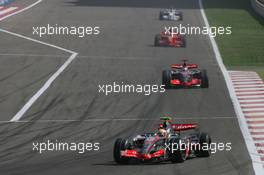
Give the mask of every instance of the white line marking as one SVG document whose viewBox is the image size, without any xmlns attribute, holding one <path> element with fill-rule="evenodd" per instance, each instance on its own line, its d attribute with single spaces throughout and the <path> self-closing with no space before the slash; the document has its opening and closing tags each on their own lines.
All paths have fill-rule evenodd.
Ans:
<svg viewBox="0 0 264 175">
<path fill-rule="evenodd" d="M 159 118 L 155 119 L 141 118 L 104 118 L 93 118 L 95 119 L 78 120 L 79 119 L 73 120 L 68 119 L 62 120 L 39 120 L 35 121 L 27 120 L 20 120 L 15 122 L 26 123 L 42 123 L 53 122 L 57 123 L 70 122 L 97 122 L 114 121 L 160 121 L 160 119 Z M 183 120 L 223 120 L 227 119 L 236 120 L 236 118 L 232 117 L 185 117 L 178 117 L 174 118 L 171 118 L 176 121 Z M 0 121 L 0 123 L 14 123 L 11 121 Z"/>
<path fill-rule="evenodd" d="M 248 99 L 253 98 L 257 98 L 261 99 L 262 97 L 264 100 L 264 95 L 236 95 L 240 98 L 238 99 L 244 98 L 242 99 L 246 98 L 250 98 Z"/>
<path fill-rule="evenodd" d="M 253 142 L 258 143 L 264 143 L 264 140 L 256 140 Z M 263 133 L 264 131 L 264 130 L 262 131 Z"/>
<path fill-rule="evenodd" d="M 264 103 L 260 103 L 256 104 L 241 104 L 241 107 L 246 107 L 244 108 L 249 107 L 250 108 L 251 107 L 264 106 Z"/>
<path fill-rule="evenodd" d="M 263 175 L 263 165 L 260 163 L 261 161 L 260 157 L 257 152 L 256 149 L 254 142 L 248 128 L 247 123 L 237 98 L 235 92 L 231 79 L 228 72 L 227 71 L 220 53 L 216 42 L 214 38 L 213 37 L 209 37 L 214 51 L 217 62 L 223 74 L 227 87 L 229 91 L 230 97 L 234 105 L 234 108 L 237 115 L 240 128 L 242 133 L 249 153 L 252 160 L 253 168 L 255 172 L 255 175 Z M 204 11 L 204 6 L 203 8 L 202 0 L 199 0 L 199 4 L 201 13 L 205 23 L 206 27 L 209 28 L 210 26 Z"/>
<path fill-rule="evenodd" d="M 240 89 L 236 89 L 236 91 L 242 91 L 240 92 L 244 91 L 246 91 L 244 92 L 252 90 L 259 91 L 264 90 L 264 86 L 263 88 L 248 88 Z"/>
<path fill-rule="evenodd" d="M 264 129 L 250 129 L 251 132 L 264 132 Z M 263 141 L 262 140 L 262 142 L 263 142 Z"/>
<path fill-rule="evenodd" d="M 263 80 L 257 77 L 252 78 L 254 77 L 250 78 L 232 78 L 233 83 L 234 82 L 238 82 L 249 81 L 261 81 Z"/>
<path fill-rule="evenodd" d="M 251 112 L 244 114 L 247 116 L 263 116 L 262 120 L 263 118 L 264 120 L 264 112 L 260 112 L 262 111 L 258 112 L 253 112 L 249 113 Z"/>
<path fill-rule="evenodd" d="M 252 74 L 246 74 L 242 75 L 240 74 L 241 75 L 228 74 L 232 77 L 230 78 L 237 78 L 242 77 L 240 78 L 245 77 L 250 77 L 254 76 L 255 77 L 259 75 L 256 73 Z"/>
<path fill-rule="evenodd" d="M 248 127 L 264 127 L 264 123 L 250 123 L 249 125 L 248 123 Z"/>
<path fill-rule="evenodd" d="M 118 59 L 135 60 L 148 60 L 159 59 L 163 59 L 161 58 L 155 57 L 157 58 L 149 57 L 141 57 L 137 56 L 133 57 L 115 56 L 105 56 L 101 55 L 103 56 L 93 55 L 78 55 L 79 58 L 83 58 L 98 59 L 107 59 L 111 60 L 114 59 Z M 18 54 L 14 53 L 3 53 L 1 54 L 0 52 L 0 55 L 5 56 L 19 56 L 36 57 L 65 57 L 65 55 L 57 55 L 41 54 L 22 54 L 16 53 Z"/>
<path fill-rule="evenodd" d="M 62 54 L 58 55 L 43 54 L 26 54 L 12 53 L 0 53 L 0 56 L 14 56 L 29 57 L 50 57 L 48 58 L 53 57 L 64 57 L 69 56 L 65 54 L 65 55 Z"/>
<path fill-rule="evenodd" d="M 234 86 L 236 90 L 237 89 L 242 89 L 253 88 L 260 87 L 264 87 L 264 84 L 259 84 L 255 85 L 236 85 Z"/>
<path fill-rule="evenodd" d="M 247 77 L 258 76 L 258 74 L 256 73 L 249 73 L 245 74 L 230 74 L 231 78 L 236 77 Z"/>
<path fill-rule="evenodd" d="M 237 95 L 242 97 L 244 94 L 244 96 L 247 95 L 252 95 L 252 94 L 256 95 L 260 94 L 258 95 L 264 95 L 264 92 L 262 91 L 256 91 L 250 92 L 244 91 L 246 92 L 237 92 Z"/>
<path fill-rule="evenodd" d="M 247 75 L 256 74 L 256 72 L 252 71 L 229 71 L 229 74 L 234 75 Z"/>
<path fill-rule="evenodd" d="M 75 58 L 77 55 L 77 53 L 73 53 L 61 67 L 54 73 L 42 87 L 43 88 L 39 89 L 37 93 L 32 97 L 30 99 L 22 108 L 21 110 L 17 112 L 17 114 L 9 121 L 16 122 L 14 121 L 19 121 L 22 117 L 27 111 L 36 101 L 50 86 L 54 81 L 68 66 Z"/>
<path fill-rule="evenodd" d="M 10 7 L 5 9 L 1 11 L 0 10 L 0 15 L 3 15 L 12 11 L 16 10 L 18 7 Z"/>
<path fill-rule="evenodd" d="M 259 139 L 262 140 L 262 138 L 264 142 L 264 137 L 260 135 L 257 135 L 255 136 L 254 137 L 255 140 Z"/>
<path fill-rule="evenodd" d="M 11 35 L 16 36 L 20 38 L 21 38 L 31 41 L 44 45 L 58 49 L 72 54 L 75 54 L 76 52 L 60 47 L 55 45 L 51 44 L 41 41 L 31 38 L 27 37 L 23 35 L 8 31 L 0 28 L 0 32 L 3 32 Z"/>
<path fill-rule="evenodd" d="M 257 74 L 255 75 L 251 75 L 237 76 L 231 76 L 231 79 L 247 79 L 256 78 L 260 78 Z"/>
<path fill-rule="evenodd" d="M 257 91 L 263 91 L 264 89 L 264 83 L 262 86 L 256 87 L 257 86 L 249 87 L 245 86 L 247 87 L 235 87 L 235 91 L 240 92 L 245 91 L 246 93 L 246 91 L 250 92 Z"/>
<path fill-rule="evenodd" d="M 42 2 L 42 0 L 38 0 L 38 1 L 22 9 L 10 14 L 5 16 L 1 18 L 0 17 L 0 21 L 1 21 L 10 17 L 14 15 L 18 14 L 27 10 L 33 7 L 41 2 Z"/>
<path fill-rule="evenodd" d="M 243 111 L 264 111 L 264 108 L 244 108 Z"/>
<path fill-rule="evenodd" d="M 261 81 L 257 81 L 253 82 L 236 82 L 232 84 L 235 84 L 235 86 L 238 85 L 247 85 L 254 84 L 258 85 L 259 84 L 263 84 L 264 86 L 264 83 Z"/>
<path fill-rule="evenodd" d="M 247 103 L 258 102 L 264 102 L 264 99 L 254 99 L 252 100 L 238 100 L 242 103 L 246 103 L 249 102 Z"/>
<path fill-rule="evenodd" d="M 31 38 L 12 32 L 2 29 L 0 29 L 0 32 L 7 33 L 7 34 L 15 36 L 21 38 L 37 43 L 48 46 L 54 48 L 70 53 L 71 55 L 61 67 L 48 79 L 45 83 L 29 100 L 16 114 L 10 121 L 11 122 L 15 122 L 19 121 L 22 117 L 27 111 L 36 101 L 50 86 L 55 80 L 68 66 L 76 57 L 79 54 L 75 52 L 58 46 L 41 41 Z M 25 11 L 33 7 L 39 3 L 43 1 L 42 0 L 38 0 L 38 1 L 10 15 L 5 16 L 4 18 L 0 18 L 0 21 L 7 18 Z"/>
</svg>

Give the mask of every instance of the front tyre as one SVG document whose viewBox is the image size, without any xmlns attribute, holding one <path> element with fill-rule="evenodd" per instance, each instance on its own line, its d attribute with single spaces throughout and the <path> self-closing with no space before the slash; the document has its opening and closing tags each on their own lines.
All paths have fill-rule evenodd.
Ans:
<svg viewBox="0 0 264 175">
<path fill-rule="evenodd" d="M 186 159 L 187 158 L 186 154 L 186 150 L 184 149 L 180 149 L 181 144 L 180 143 L 180 139 L 172 139 L 170 142 L 171 149 L 169 155 L 170 155 L 170 159 L 172 163 L 183 163 Z M 177 149 L 175 149 L 175 144 L 176 145 L 178 146 L 176 147 Z M 174 149 L 172 149 L 173 147 Z"/>
<path fill-rule="evenodd" d="M 209 82 L 206 70 L 202 70 L 201 75 L 201 87 L 204 88 L 209 88 Z"/>
<path fill-rule="evenodd" d="M 171 71 L 169 70 L 164 70 L 162 73 L 162 85 L 164 85 L 165 89 L 169 89 L 170 87 L 171 75 Z"/>
<path fill-rule="evenodd" d="M 201 133 L 199 137 L 200 150 L 198 152 L 197 156 L 200 157 L 210 157 L 211 153 L 211 148 L 210 150 L 211 144 L 211 137 L 206 133 Z"/>
<path fill-rule="evenodd" d="M 115 142 L 113 151 L 113 155 L 115 162 L 119 163 L 120 164 L 124 164 L 128 162 L 128 158 L 124 157 L 121 155 L 121 151 L 123 151 L 127 149 L 127 140 L 125 139 L 118 138 Z"/>
<path fill-rule="evenodd" d="M 158 33 L 155 37 L 154 42 L 154 46 L 160 46 L 159 42 L 160 40 L 160 35 Z"/>
</svg>

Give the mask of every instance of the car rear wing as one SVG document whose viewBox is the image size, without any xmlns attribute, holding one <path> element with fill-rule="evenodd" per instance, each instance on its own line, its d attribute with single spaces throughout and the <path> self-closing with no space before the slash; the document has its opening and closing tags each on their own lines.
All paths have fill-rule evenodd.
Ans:
<svg viewBox="0 0 264 175">
<path fill-rule="evenodd" d="M 183 131 L 188 130 L 195 129 L 199 126 L 196 124 L 171 124 L 172 129 L 175 131 Z"/>
<path fill-rule="evenodd" d="M 185 67 L 188 67 L 186 68 L 191 69 L 198 68 L 198 65 L 196 64 L 186 64 L 185 66 L 182 64 L 172 64 L 171 67 L 173 69 L 181 69 Z"/>
</svg>

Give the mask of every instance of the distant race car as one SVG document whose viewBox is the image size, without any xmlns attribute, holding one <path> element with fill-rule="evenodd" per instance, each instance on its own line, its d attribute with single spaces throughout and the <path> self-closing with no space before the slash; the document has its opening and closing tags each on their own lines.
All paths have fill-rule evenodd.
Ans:
<svg viewBox="0 0 264 175">
<path fill-rule="evenodd" d="M 158 133 L 147 133 L 134 136 L 126 138 L 118 138 L 115 142 L 113 152 L 113 156 L 116 163 L 121 164 L 127 164 L 135 162 L 135 161 L 141 163 L 170 161 L 173 163 L 180 163 L 184 162 L 187 158 L 202 157 L 209 157 L 211 154 L 211 140 L 210 136 L 206 133 L 199 132 L 197 131 L 193 133 L 183 136 L 182 131 L 194 129 L 198 126 L 195 124 L 169 124 L 172 129 L 170 136 L 165 137 L 165 136 Z"/>
<path fill-rule="evenodd" d="M 202 70 L 198 69 L 198 65 L 196 64 L 186 64 L 187 60 L 183 60 L 183 64 L 172 64 L 170 70 L 164 70 L 162 73 L 162 84 L 166 86 L 165 87 L 166 89 L 173 88 L 190 88 L 194 87 L 203 88 L 208 88 L 209 86 L 209 82 L 206 70 Z"/>
<path fill-rule="evenodd" d="M 155 37 L 154 44 L 155 46 L 172 47 L 185 47 L 186 45 L 186 40 L 184 35 L 177 34 L 173 33 L 168 34 L 165 32 L 161 32 L 161 33 L 156 35 Z"/>
<path fill-rule="evenodd" d="M 161 20 L 177 21 L 183 20 L 183 17 L 182 12 L 176 9 L 172 8 L 168 9 L 165 9 L 160 11 L 159 18 Z"/>
</svg>

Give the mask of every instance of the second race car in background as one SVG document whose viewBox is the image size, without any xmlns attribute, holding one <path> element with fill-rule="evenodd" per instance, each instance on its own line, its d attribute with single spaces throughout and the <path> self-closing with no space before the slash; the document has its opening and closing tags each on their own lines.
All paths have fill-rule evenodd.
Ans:
<svg viewBox="0 0 264 175">
<path fill-rule="evenodd" d="M 164 70 L 162 73 L 162 83 L 165 87 L 166 89 L 173 88 L 192 88 L 196 87 L 201 88 L 208 88 L 209 86 L 209 82 L 206 70 L 202 70 L 198 69 L 198 65 L 196 64 L 186 64 L 187 60 L 183 60 L 183 64 L 172 64 L 170 70 Z"/>
<path fill-rule="evenodd" d="M 173 47 L 186 47 L 186 40 L 184 35 L 177 34 L 175 33 L 171 33 L 161 32 L 161 33 L 156 35 L 155 38 L 154 42 L 154 46 Z"/>
<path fill-rule="evenodd" d="M 182 12 L 176 9 L 172 8 L 168 9 L 165 9 L 160 11 L 159 18 L 161 20 L 176 21 L 184 20 L 183 19 L 183 17 Z"/>
</svg>

